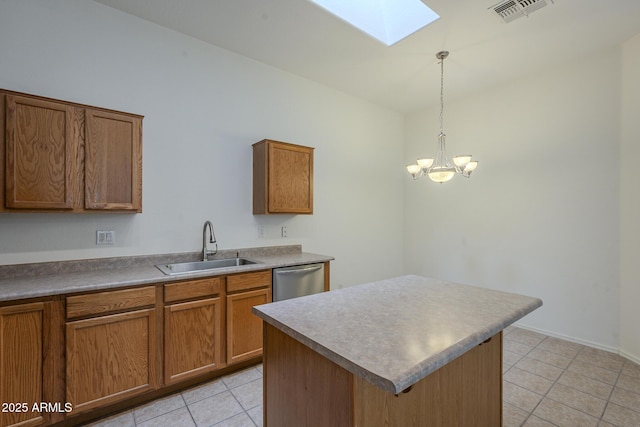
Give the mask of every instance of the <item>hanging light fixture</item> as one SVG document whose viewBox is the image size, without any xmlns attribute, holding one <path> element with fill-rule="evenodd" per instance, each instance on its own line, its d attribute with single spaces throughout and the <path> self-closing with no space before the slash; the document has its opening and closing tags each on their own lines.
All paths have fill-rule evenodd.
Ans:
<svg viewBox="0 0 640 427">
<path fill-rule="evenodd" d="M 440 132 L 438 136 L 438 150 L 435 158 L 424 158 L 418 159 L 416 164 L 411 164 L 406 167 L 407 171 L 411 174 L 414 180 L 426 175 L 433 181 L 440 183 L 446 182 L 452 179 L 456 173 L 468 178 L 472 172 L 476 169 L 478 162 L 471 159 L 471 155 L 461 155 L 453 157 L 451 162 L 446 152 L 445 135 L 443 129 L 443 119 L 444 99 L 443 95 L 444 65 L 444 61 L 449 55 L 449 51 L 440 51 L 435 56 L 440 60 L 441 68 L 440 105 Z"/>
</svg>

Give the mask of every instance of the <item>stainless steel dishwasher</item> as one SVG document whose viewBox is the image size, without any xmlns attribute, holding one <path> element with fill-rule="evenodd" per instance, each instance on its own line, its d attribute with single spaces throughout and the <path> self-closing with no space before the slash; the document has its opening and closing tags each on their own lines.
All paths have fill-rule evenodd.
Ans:
<svg viewBox="0 0 640 427">
<path fill-rule="evenodd" d="M 279 301 L 302 296 L 323 292 L 324 290 L 324 263 L 318 263 L 273 269 L 273 301 Z"/>
</svg>

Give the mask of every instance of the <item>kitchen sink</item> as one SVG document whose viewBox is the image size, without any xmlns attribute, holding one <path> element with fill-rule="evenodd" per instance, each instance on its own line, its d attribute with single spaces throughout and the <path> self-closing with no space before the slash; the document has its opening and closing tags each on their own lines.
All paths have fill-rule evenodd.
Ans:
<svg viewBox="0 0 640 427">
<path fill-rule="evenodd" d="M 156 267 L 166 275 L 176 275 L 222 268 L 246 265 L 257 264 L 257 262 L 244 258 L 231 258 L 227 259 L 218 259 L 203 261 L 199 261 L 179 263 L 155 265 Z"/>
</svg>

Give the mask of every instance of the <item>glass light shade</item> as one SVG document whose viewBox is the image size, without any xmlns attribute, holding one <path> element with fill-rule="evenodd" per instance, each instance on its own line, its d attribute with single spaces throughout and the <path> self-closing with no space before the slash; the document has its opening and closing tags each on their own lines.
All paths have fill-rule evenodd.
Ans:
<svg viewBox="0 0 640 427">
<path fill-rule="evenodd" d="M 457 167 L 461 170 L 463 170 L 467 164 L 471 161 L 471 155 L 460 155 L 453 157 L 453 161 L 456 166 Z"/>
<path fill-rule="evenodd" d="M 441 168 L 437 167 L 432 167 L 428 173 L 429 178 L 433 181 L 439 183 L 443 183 L 448 181 L 452 179 L 456 172 L 454 167 Z"/>
<path fill-rule="evenodd" d="M 463 176 L 468 177 L 469 177 L 472 172 L 476 169 L 478 165 L 478 161 L 470 161 L 464 168 L 462 172 Z"/>
<path fill-rule="evenodd" d="M 413 179 L 416 179 L 418 175 L 421 171 L 421 167 L 417 164 L 412 164 L 406 166 L 407 171 L 412 175 Z"/>
<path fill-rule="evenodd" d="M 425 171 L 433 165 L 434 161 L 434 159 L 432 158 L 424 158 L 416 160 L 418 165 L 419 165 L 421 169 L 425 170 Z"/>
</svg>

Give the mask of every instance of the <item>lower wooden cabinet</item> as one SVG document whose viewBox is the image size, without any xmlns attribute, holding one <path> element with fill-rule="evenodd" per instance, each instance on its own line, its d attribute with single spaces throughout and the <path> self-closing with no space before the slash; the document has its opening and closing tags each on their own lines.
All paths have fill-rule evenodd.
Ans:
<svg viewBox="0 0 640 427">
<path fill-rule="evenodd" d="M 50 342 L 50 302 L 38 302 L 4 307 L 0 307 L 0 402 L 2 406 L 0 413 L 0 426 L 36 426 L 50 422 L 50 413 L 36 410 L 41 402 L 52 401 L 53 386 L 51 382 L 53 371 L 52 361 L 47 352 Z"/>
<path fill-rule="evenodd" d="M 219 297 L 197 301 L 175 304 L 165 307 L 165 384 L 170 384 L 222 368 L 221 357 L 221 302 Z"/>
<path fill-rule="evenodd" d="M 217 370 L 224 366 L 222 359 L 222 338 L 223 304 L 221 298 L 221 284 L 223 279 L 217 277 L 213 278 L 172 283 L 164 286 L 164 300 L 166 305 L 164 309 L 164 372 L 165 384 L 171 384 Z M 193 301 L 183 302 L 189 299 Z"/>
<path fill-rule="evenodd" d="M 73 411 L 78 412 L 120 401 L 130 397 L 156 389 L 158 385 L 157 365 L 158 339 L 156 332 L 156 308 L 146 308 L 122 313 L 103 315 L 87 319 L 68 322 L 66 326 L 66 387 L 67 401 L 73 405 Z M 113 310 L 125 306 L 137 306 L 153 305 L 155 301 L 155 287 L 150 287 L 120 291 L 112 291 L 120 297 L 129 296 L 137 298 L 126 301 L 117 301 L 113 298 Z M 111 291 L 67 298 L 67 312 L 76 311 L 73 307 L 84 306 L 89 310 L 92 306 L 89 301 L 95 300 L 94 306 L 99 312 L 108 311 Z M 73 298 L 77 298 L 81 303 L 74 304 Z"/>
<path fill-rule="evenodd" d="M 252 313 L 252 307 L 271 302 L 271 270 L 259 272 L 230 276 L 227 279 L 226 316 L 227 320 L 227 335 L 226 339 L 227 355 L 227 364 L 231 364 L 262 355 L 263 345 L 263 331 L 262 320 Z"/>
<path fill-rule="evenodd" d="M 93 411 L 138 396 L 143 399 L 145 394 L 166 387 L 203 378 L 222 368 L 260 357 L 263 350 L 263 322 L 252 313 L 252 307 L 271 302 L 271 269 L 260 271 L 95 292 L 56 296 L 23 302 L 1 302 L 0 307 L 0 403 L 10 405 L 0 412 L 0 427 L 45 426 L 60 422 L 74 424 L 74 415 L 86 420 Z M 48 404 L 47 408 L 37 410 L 40 404 Z"/>
</svg>

